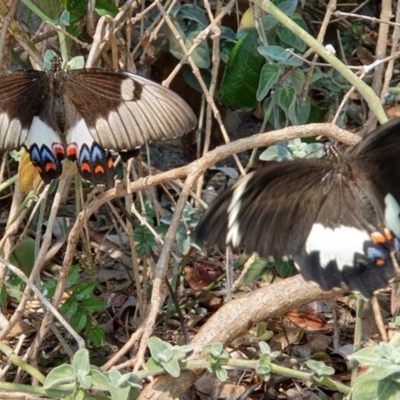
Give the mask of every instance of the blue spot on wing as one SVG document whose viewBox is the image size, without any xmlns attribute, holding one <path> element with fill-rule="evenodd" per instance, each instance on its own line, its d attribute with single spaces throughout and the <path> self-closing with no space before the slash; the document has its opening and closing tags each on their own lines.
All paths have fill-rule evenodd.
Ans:
<svg viewBox="0 0 400 400">
<path fill-rule="evenodd" d="M 30 159 L 32 163 L 39 173 L 43 181 L 47 184 L 51 182 L 51 180 L 58 178 L 62 172 L 62 167 L 60 159 L 56 156 L 48 146 L 43 145 L 39 148 L 37 144 L 33 144 L 28 151 L 30 155 Z"/>
<path fill-rule="evenodd" d="M 107 150 L 103 149 L 101 146 L 94 142 L 90 147 L 85 143 L 79 150 L 79 154 L 77 164 L 79 172 L 83 178 L 95 184 L 106 184 L 113 187 L 115 171 L 112 164 L 111 153 Z"/>
</svg>

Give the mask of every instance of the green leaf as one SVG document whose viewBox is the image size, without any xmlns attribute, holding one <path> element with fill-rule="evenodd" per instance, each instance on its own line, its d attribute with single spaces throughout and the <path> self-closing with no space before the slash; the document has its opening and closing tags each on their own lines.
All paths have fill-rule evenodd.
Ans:
<svg viewBox="0 0 400 400">
<path fill-rule="evenodd" d="M 175 358 L 173 358 L 167 362 L 163 362 L 161 363 L 167 373 L 171 375 L 172 377 L 177 378 L 180 374 L 180 367 L 177 359 Z"/>
<path fill-rule="evenodd" d="M 287 143 L 286 141 L 282 142 L 278 142 L 277 144 L 271 146 L 260 154 L 259 159 L 263 161 L 276 161 L 293 160 L 293 156 L 291 152 L 288 148 Z"/>
<path fill-rule="evenodd" d="M 258 279 L 262 276 L 269 270 L 271 269 L 271 265 L 270 264 L 266 259 L 262 258 L 257 258 L 251 265 L 244 275 L 242 284 L 245 286 L 252 282 L 253 282 Z"/>
<path fill-rule="evenodd" d="M 156 337 L 150 337 L 148 343 L 148 345 L 151 355 L 156 362 L 167 361 L 172 357 L 172 348 L 171 344 L 167 343 Z"/>
<path fill-rule="evenodd" d="M 88 319 L 87 317 L 79 307 L 76 312 L 72 317 L 71 319 L 71 323 L 72 327 L 77 331 L 75 332 L 80 332 L 86 325 Z"/>
<path fill-rule="evenodd" d="M 280 277 L 287 277 L 295 275 L 297 273 L 297 269 L 294 266 L 292 261 L 286 260 L 276 260 L 275 265 L 276 270 Z"/>
<path fill-rule="evenodd" d="M 283 47 L 274 45 L 270 45 L 268 46 L 260 46 L 257 48 L 258 52 L 268 60 L 274 62 L 284 62 L 288 60 L 291 56 Z"/>
<path fill-rule="evenodd" d="M 283 65 L 289 67 L 299 67 L 303 65 L 303 61 L 301 58 L 291 55 L 285 62 L 279 63 L 279 65 Z"/>
<path fill-rule="evenodd" d="M 311 102 L 309 98 L 310 97 L 306 97 L 304 101 L 304 104 L 299 100 L 294 103 L 294 114 L 293 118 L 291 118 L 293 125 L 302 125 L 307 123 L 310 115 L 311 109 Z"/>
<path fill-rule="evenodd" d="M 95 283 L 93 282 L 83 282 L 79 284 L 74 288 L 73 293 L 76 299 L 78 300 L 82 300 L 92 295 L 93 291 L 95 287 Z"/>
<path fill-rule="evenodd" d="M 278 104 L 274 104 L 274 106 L 272 106 L 272 110 L 271 115 L 269 119 L 269 122 L 273 125 L 275 129 L 280 129 L 287 126 L 287 120 L 286 116 L 284 112 L 279 106 Z M 266 111 L 270 106 L 272 99 L 268 97 L 264 100 L 263 105 L 263 110 Z"/>
<path fill-rule="evenodd" d="M 4 284 L 1 286 L 0 293 L 0 307 L 5 307 L 5 306 L 7 303 L 7 292 L 6 287 Z"/>
<path fill-rule="evenodd" d="M 292 112 L 292 108 L 296 100 L 296 94 L 294 88 L 290 86 L 284 85 L 286 86 L 281 86 L 278 90 L 280 91 L 279 92 L 277 100 L 278 105 L 280 106 L 285 113 L 287 118 L 290 119 L 291 114 Z"/>
<path fill-rule="evenodd" d="M 176 233 L 176 239 L 178 247 L 180 251 L 183 255 L 187 255 L 189 252 L 191 247 L 191 243 L 190 236 L 187 232 L 184 225 L 180 225 Z"/>
<path fill-rule="evenodd" d="M 61 314 L 65 317 L 63 318 L 69 319 L 75 314 L 78 308 L 78 304 L 75 299 L 76 298 L 71 297 L 67 299 L 61 307 L 60 310 Z"/>
<path fill-rule="evenodd" d="M 102 327 L 90 325 L 86 327 L 86 332 L 88 339 L 93 345 L 93 346 L 97 347 L 101 346 L 105 344 L 105 333 L 103 329 L 101 328 Z"/>
<path fill-rule="evenodd" d="M 197 47 L 195 51 L 190 55 L 198 68 L 202 68 L 207 69 L 210 64 L 210 60 L 209 49 L 207 41 L 203 40 Z M 183 30 L 178 21 L 172 20 L 175 27 L 181 36 L 184 40 L 185 47 L 188 49 L 191 48 L 194 42 L 198 35 L 202 31 L 201 27 L 189 25 L 185 31 Z M 183 53 L 179 43 L 172 32 L 168 29 L 169 47 L 170 51 L 176 58 L 180 60 L 184 57 L 184 53 Z"/>
<path fill-rule="evenodd" d="M 50 299 L 54 296 L 55 290 L 57 286 L 57 281 L 56 279 L 52 279 L 48 281 L 42 286 L 41 291 L 43 295 Z"/>
<path fill-rule="evenodd" d="M 62 365 L 52 369 L 46 377 L 43 386 L 45 389 L 49 389 L 58 387 L 63 384 L 75 382 L 76 378 L 74 372 L 74 368 L 70 365 Z"/>
<path fill-rule="evenodd" d="M 396 374 L 400 373 L 400 365 L 389 363 L 385 364 L 381 363 L 377 365 L 376 365 L 373 371 L 373 373 L 374 379 L 379 380 L 383 380 L 395 374 Z"/>
<path fill-rule="evenodd" d="M 336 371 L 331 367 L 326 366 L 324 363 L 316 361 L 317 360 L 308 360 L 307 362 L 306 360 L 306 365 L 319 377 L 333 375 Z"/>
<path fill-rule="evenodd" d="M 287 147 L 292 151 L 294 158 L 322 158 L 325 154 L 324 145 L 321 143 L 315 143 L 317 142 L 309 143 L 303 141 L 299 138 L 297 138 L 289 141 Z"/>
<path fill-rule="evenodd" d="M 63 10 L 60 16 L 59 21 L 60 24 L 65 27 L 70 25 L 70 14 L 68 10 Z"/>
<path fill-rule="evenodd" d="M 262 101 L 271 89 L 275 86 L 278 81 L 279 75 L 279 66 L 272 64 L 266 64 L 262 67 L 261 71 L 259 84 L 256 97 L 258 101 Z"/>
<path fill-rule="evenodd" d="M 280 2 L 282 3 L 277 4 L 277 8 L 283 12 L 286 16 L 291 16 L 294 12 L 296 10 L 298 1 L 296 0 L 288 0 L 284 1 Z"/>
<path fill-rule="evenodd" d="M 203 93 L 202 89 L 196 77 L 195 77 L 191 68 L 189 65 L 185 64 L 182 69 L 185 80 L 188 84 L 191 87 L 201 93 Z M 211 81 L 211 72 L 207 69 L 199 69 L 201 77 L 202 77 L 207 88 L 209 88 Z"/>
<path fill-rule="evenodd" d="M 85 64 L 85 61 L 83 56 L 76 56 L 69 60 L 67 64 L 67 69 L 70 70 L 80 69 L 84 68 Z"/>
<path fill-rule="evenodd" d="M 119 11 L 119 10 L 116 6 L 113 1 L 109 0 L 96 0 L 95 5 L 95 11 L 100 17 L 108 15 L 112 17 L 115 17 Z"/>
<path fill-rule="evenodd" d="M 271 366 L 270 368 L 271 362 L 271 361 L 270 357 L 266 354 L 262 354 L 259 360 L 259 362 L 256 368 L 256 372 L 264 379 L 269 375 L 271 371 Z"/>
<path fill-rule="evenodd" d="M 185 4 L 181 5 L 177 14 L 176 13 L 176 17 L 178 16 L 185 19 L 190 20 L 198 24 L 201 28 L 201 29 L 205 29 L 208 25 L 208 23 L 207 18 L 205 14 L 205 10 L 201 7 L 197 5 L 193 4 Z"/>
<path fill-rule="evenodd" d="M 284 26 L 278 26 L 276 30 L 278 36 L 281 40 L 281 41 L 294 48 L 302 52 L 304 52 L 307 46 L 305 42 L 301 40 L 299 36 L 295 34 L 290 30 Z M 306 26 L 303 20 L 301 19 L 293 19 L 293 23 L 294 22 L 302 28 L 302 29 L 306 31 Z"/>
<path fill-rule="evenodd" d="M 227 371 L 223 368 L 222 368 L 215 370 L 215 373 L 218 379 L 222 382 L 226 381 L 228 377 Z"/>
<path fill-rule="evenodd" d="M 210 352 L 211 355 L 216 358 L 222 355 L 224 350 L 222 343 L 218 342 L 216 343 L 214 343 L 211 345 Z"/>
<path fill-rule="evenodd" d="M 116 370 L 112 369 L 114 370 L 109 371 L 107 374 L 111 383 L 119 385 L 122 375 L 120 371 Z"/>
<path fill-rule="evenodd" d="M 222 99 L 225 105 L 233 109 L 244 108 L 254 108 L 257 103 L 257 99 L 256 95 L 259 84 L 261 69 L 265 62 L 258 54 L 256 50 L 258 35 L 256 31 L 251 31 L 242 36 L 235 45 L 230 55 L 220 87 Z"/>
<path fill-rule="evenodd" d="M 94 368 L 91 368 L 92 386 L 93 389 L 95 390 L 108 391 L 109 389 L 109 383 L 105 374 L 98 370 Z"/>
<path fill-rule="evenodd" d="M 35 258 L 35 241 L 28 236 L 24 238 L 22 242 L 15 248 L 9 261 L 23 271 L 26 276 L 29 276 L 32 270 L 34 264 Z"/>
<path fill-rule="evenodd" d="M 146 363 L 146 369 L 150 372 L 148 373 L 154 374 L 152 375 L 158 374 L 163 371 L 161 364 L 155 361 L 152 357 L 148 359 Z"/>
<path fill-rule="evenodd" d="M 84 310 L 89 313 L 99 312 L 102 311 L 107 308 L 107 303 L 105 300 L 98 298 L 87 298 L 82 301 L 81 305 Z"/>
<path fill-rule="evenodd" d="M 111 394 L 113 400 L 124 400 L 128 399 L 129 394 L 130 390 L 130 386 L 129 385 L 125 385 L 121 387 L 116 385 L 110 385 L 110 389 L 109 390 Z"/>
<path fill-rule="evenodd" d="M 295 68 L 291 73 L 287 79 L 291 83 L 295 90 L 297 95 L 299 95 L 302 93 L 305 83 L 306 80 L 305 75 L 302 69 L 298 68 Z"/>
<path fill-rule="evenodd" d="M 360 350 L 355 353 L 348 356 L 349 361 L 355 360 L 364 366 L 369 366 L 373 367 L 378 364 L 381 360 L 383 356 L 382 351 L 380 346 L 371 346 L 373 347 L 368 347 Z"/>
<path fill-rule="evenodd" d="M 75 264 L 71 267 L 67 282 L 67 286 L 66 287 L 68 288 L 77 283 L 79 278 L 79 265 L 77 264 Z"/>
<path fill-rule="evenodd" d="M 220 39 L 226 41 L 228 41 L 234 44 L 235 43 L 237 42 L 237 38 L 235 33 L 231 28 L 224 26 L 222 26 L 220 27 L 221 31 L 221 35 Z"/>
<path fill-rule="evenodd" d="M 269 14 L 264 16 L 261 19 L 263 27 L 266 32 L 270 31 L 278 25 L 278 20 L 273 16 Z"/>
<path fill-rule="evenodd" d="M 51 19 L 55 20 L 60 14 L 62 12 L 62 8 L 61 7 L 60 2 L 52 0 L 40 0 L 39 5 L 40 9 Z"/>
<path fill-rule="evenodd" d="M 79 349 L 75 354 L 73 360 L 73 366 L 75 375 L 78 376 L 78 375 L 83 376 L 89 375 L 90 371 L 89 353 L 87 349 Z"/>
<path fill-rule="evenodd" d="M 352 388 L 351 400 L 397 400 L 400 392 L 400 383 L 394 380 L 390 379 L 386 379 L 382 381 L 376 380 L 373 373 L 367 373 L 357 377 Z"/>
<path fill-rule="evenodd" d="M 145 254 L 150 254 L 151 250 L 151 248 L 157 244 L 157 243 L 153 234 L 145 225 L 139 225 L 134 228 L 135 241 L 137 242 L 136 247 L 137 252 L 139 257 L 143 256 Z"/>
</svg>

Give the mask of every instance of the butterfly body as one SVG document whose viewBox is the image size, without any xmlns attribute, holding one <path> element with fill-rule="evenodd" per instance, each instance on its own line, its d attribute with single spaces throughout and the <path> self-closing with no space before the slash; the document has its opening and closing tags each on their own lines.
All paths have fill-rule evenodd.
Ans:
<svg viewBox="0 0 400 400">
<path fill-rule="evenodd" d="M 324 289 L 339 287 L 344 283 L 353 290 L 357 290 L 368 297 L 377 289 L 385 286 L 395 274 L 390 254 L 394 247 L 393 237 L 400 233 L 399 205 L 400 201 L 399 186 L 395 185 L 400 182 L 400 138 L 397 134 L 400 129 L 399 119 L 382 126 L 362 140 L 354 148 L 344 152 L 335 151 L 322 159 L 302 159 L 271 164 L 246 176 L 218 197 L 211 205 L 195 229 L 198 240 L 224 247 L 228 244 L 234 248 L 244 247 L 247 252 L 256 252 L 261 256 L 279 258 L 291 256 L 306 279 L 315 281 Z M 386 149 L 386 153 L 380 153 L 380 145 Z"/>
<path fill-rule="evenodd" d="M 0 150 L 8 150 L 25 146 L 29 152 L 33 163 L 46 183 L 59 176 L 62 170 L 61 160 L 66 157 L 73 161 L 77 161 L 78 169 L 83 177 L 95 183 L 111 183 L 114 175 L 111 156 L 109 150 L 122 151 L 134 149 L 149 141 L 180 136 L 194 128 L 196 119 L 190 107 L 177 95 L 168 89 L 139 76 L 121 71 L 110 71 L 99 69 L 87 69 L 67 71 L 62 71 L 60 59 L 54 58 L 51 70 L 47 73 L 40 71 L 0 71 Z"/>
</svg>

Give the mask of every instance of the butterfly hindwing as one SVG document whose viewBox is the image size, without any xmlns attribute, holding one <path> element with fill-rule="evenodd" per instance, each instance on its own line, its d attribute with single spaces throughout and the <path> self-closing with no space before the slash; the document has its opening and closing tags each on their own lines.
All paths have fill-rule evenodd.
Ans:
<svg viewBox="0 0 400 400">
<path fill-rule="evenodd" d="M 335 182 L 330 193 L 321 204 L 321 208 L 309 233 L 305 245 L 300 253 L 293 254 L 293 258 L 299 267 L 305 279 L 315 281 L 325 290 L 341 286 L 344 282 L 350 289 L 361 292 L 365 297 L 370 297 L 375 290 L 385 287 L 395 275 L 390 253 L 393 249 L 392 236 L 384 228 L 385 223 L 383 213 L 382 194 L 361 172 L 353 177 L 354 171 L 345 169 L 337 174 Z"/>
<path fill-rule="evenodd" d="M 80 148 L 79 151 L 75 151 L 79 158 L 76 158 L 78 170 L 83 178 L 95 184 L 102 183 L 107 183 L 108 186 L 112 186 L 115 173 L 112 158 L 110 152 L 104 149 L 96 143 L 92 143 L 90 147 L 84 143 Z M 70 150 L 71 144 L 66 151 Z M 74 160 L 73 156 L 68 158 Z"/>
<path fill-rule="evenodd" d="M 267 257 L 272 256 L 278 258 L 294 254 L 303 247 L 309 232 L 317 216 L 323 200 L 328 193 L 332 184 L 329 180 L 329 176 L 332 166 L 329 161 L 322 160 L 321 165 L 314 160 L 296 160 L 288 162 L 275 163 L 254 172 L 243 178 L 216 199 L 209 208 L 196 229 L 196 235 L 199 240 L 224 247 L 228 244 L 236 248 L 244 245 L 247 252 L 255 251 L 261 256 Z M 313 180 L 313 172 L 318 178 Z M 323 181 L 326 176 L 327 182 Z"/>
</svg>

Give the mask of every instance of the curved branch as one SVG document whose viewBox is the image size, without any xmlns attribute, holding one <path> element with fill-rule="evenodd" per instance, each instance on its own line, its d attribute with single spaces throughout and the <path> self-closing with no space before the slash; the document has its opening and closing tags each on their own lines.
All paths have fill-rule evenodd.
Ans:
<svg viewBox="0 0 400 400">
<path fill-rule="evenodd" d="M 189 345 L 195 349 L 189 360 L 203 359 L 207 357 L 202 348 L 207 344 L 221 342 L 224 346 L 228 344 L 235 338 L 245 333 L 254 324 L 282 314 L 311 302 L 334 297 L 339 293 L 334 291 L 324 292 L 314 283 L 305 281 L 298 275 L 252 292 L 240 298 L 228 302 L 216 312 L 198 332 Z M 168 397 L 176 398 L 183 394 L 203 374 L 204 370 L 183 371 L 179 377 L 175 379 L 169 376 L 159 376 L 144 389 L 137 400 L 162 400 Z"/>
</svg>

